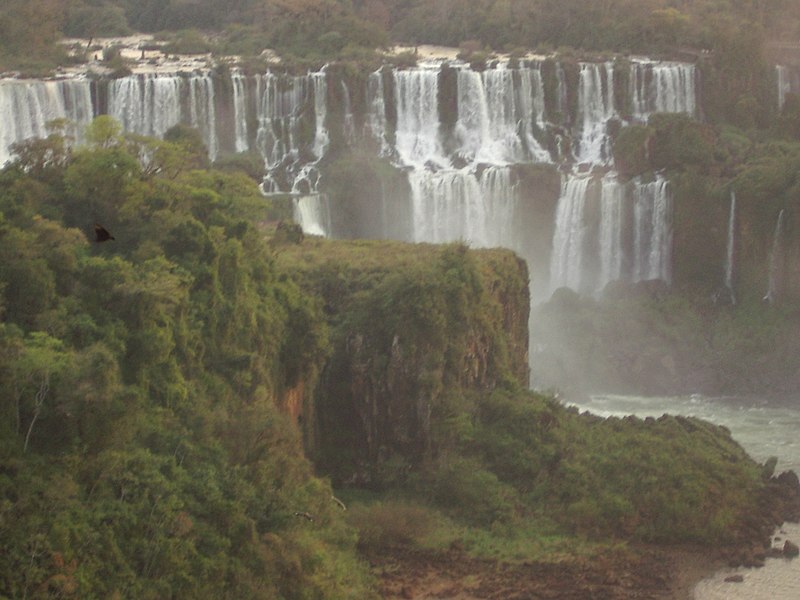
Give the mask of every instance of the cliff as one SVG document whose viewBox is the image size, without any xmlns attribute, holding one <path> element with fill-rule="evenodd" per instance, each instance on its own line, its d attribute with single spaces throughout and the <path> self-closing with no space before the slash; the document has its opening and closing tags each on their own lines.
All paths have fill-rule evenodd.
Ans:
<svg viewBox="0 0 800 600">
<path fill-rule="evenodd" d="M 433 458 L 439 450 L 434 429 L 448 398 L 469 392 L 488 392 L 498 387 L 528 384 L 527 323 L 529 310 L 527 270 L 523 261 L 506 250 L 469 251 L 464 245 L 435 246 L 369 242 L 337 242 L 306 238 L 301 244 L 281 247 L 278 265 L 305 290 L 319 298 L 330 329 L 331 354 L 323 369 L 313 398 L 314 462 L 337 480 L 379 485 L 398 475 L 391 469 L 409 469 Z"/>
</svg>

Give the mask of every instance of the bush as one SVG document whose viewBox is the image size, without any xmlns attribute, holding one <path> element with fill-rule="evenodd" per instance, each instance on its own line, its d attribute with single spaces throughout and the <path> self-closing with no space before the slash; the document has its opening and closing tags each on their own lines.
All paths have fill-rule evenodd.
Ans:
<svg viewBox="0 0 800 600">
<path fill-rule="evenodd" d="M 432 482 L 434 499 L 437 504 L 461 520 L 472 525 L 487 527 L 498 521 L 505 522 L 513 518 L 516 495 L 512 487 L 500 481 L 496 475 L 474 459 L 459 458 L 448 464 L 442 465 L 436 473 Z"/>
<path fill-rule="evenodd" d="M 370 506 L 360 505 L 352 506 L 348 512 L 347 519 L 350 524 L 357 529 L 359 547 L 366 550 L 374 550 L 399 545 L 418 545 L 436 527 L 436 518 L 430 509 L 416 504 L 396 501 L 380 502 Z"/>
</svg>

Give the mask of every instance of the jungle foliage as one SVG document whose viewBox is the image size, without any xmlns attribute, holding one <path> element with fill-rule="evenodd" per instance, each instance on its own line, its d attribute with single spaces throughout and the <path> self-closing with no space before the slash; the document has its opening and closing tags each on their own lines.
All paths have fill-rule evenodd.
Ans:
<svg viewBox="0 0 800 600">
<path fill-rule="evenodd" d="M 459 244 L 443 247 L 389 243 L 308 241 L 283 248 L 278 260 L 302 288 L 322 298 L 334 353 L 323 371 L 315 405 L 320 443 L 315 463 L 340 486 L 372 490 L 371 501 L 358 509 L 358 519 L 351 519 L 367 548 L 394 543 L 440 544 L 455 539 L 477 554 L 529 553 L 548 539 L 638 540 L 661 542 L 729 543 L 738 539 L 761 488 L 760 470 L 724 429 L 693 419 L 604 419 L 570 410 L 553 398 L 525 391 L 527 374 L 514 367 L 524 349 L 513 346 L 514 315 L 527 314 L 525 272 L 502 250 L 465 251 Z M 398 535 L 411 518 L 417 525 Z M 531 539 L 521 545 L 520 531 Z"/>
<path fill-rule="evenodd" d="M 234 170 L 197 169 L 196 136 L 178 129 L 162 140 L 122 135 L 116 122 L 101 116 L 87 130 L 88 146 L 71 149 L 58 134 L 16 146 L 17 160 L 0 172 L 0 595 L 7 597 L 369 598 L 372 584 L 355 551 L 357 544 L 414 543 L 441 517 L 451 523 L 453 535 L 472 550 L 520 543 L 519 530 L 540 541 L 554 535 L 570 539 L 726 542 L 735 540 L 761 489 L 760 471 L 724 430 L 694 420 L 601 420 L 566 409 L 555 400 L 526 392 L 527 278 L 524 265 L 508 251 L 472 251 L 462 245 L 434 246 L 308 240 L 292 226 L 264 227 L 269 207 L 251 178 Z M 364 519 L 346 522 L 329 485 L 313 468 L 329 475 L 353 497 L 359 488 L 408 499 L 406 509 L 381 512 L 380 505 L 353 506 Z M 386 417 L 370 435 L 359 412 L 371 404 Z M 402 527 L 403 517 L 440 514 L 410 530 Z M 94 243 L 93 224 L 101 223 L 116 239 Z"/>
<path fill-rule="evenodd" d="M 314 476 L 299 433 L 280 403 L 293 386 L 313 382 L 327 348 L 325 326 L 313 301 L 277 272 L 259 224 L 266 215 L 265 201 L 250 178 L 240 173 L 195 169 L 192 145 L 177 131 L 173 142 L 121 136 L 117 124 L 104 117 L 90 125 L 88 146 L 69 150 L 58 135 L 17 146 L 18 159 L 0 174 L 0 597 L 274 598 L 371 597 L 369 580 L 354 554 L 355 534 L 344 524 L 328 483 Z M 94 243 L 93 223 L 101 223 L 116 239 Z"/>
</svg>

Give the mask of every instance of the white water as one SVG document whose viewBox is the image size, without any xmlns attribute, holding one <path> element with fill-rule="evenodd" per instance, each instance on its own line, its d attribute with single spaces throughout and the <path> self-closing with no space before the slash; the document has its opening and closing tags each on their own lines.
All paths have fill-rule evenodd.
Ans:
<svg viewBox="0 0 800 600">
<path fill-rule="evenodd" d="M 235 132 L 235 141 L 234 149 L 237 153 L 249 151 L 249 140 L 247 124 L 248 79 L 238 70 L 234 70 L 231 74 L 233 97 L 233 113 Z"/>
<path fill-rule="evenodd" d="M 633 282 L 658 279 L 671 284 L 672 220 L 672 203 L 668 180 L 658 177 L 655 181 L 647 183 L 636 182 L 633 190 L 634 202 L 634 270 L 632 278 Z"/>
<path fill-rule="evenodd" d="M 578 122 L 579 132 L 575 147 L 575 157 L 578 163 L 588 163 L 600 165 L 606 164 L 611 160 L 610 141 L 607 132 L 607 122 L 616 115 L 614 104 L 613 81 L 613 63 L 581 63 L 580 68 L 580 78 L 578 90 Z"/>
<path fill-rule="evenodd" d="M 300 76 L 272 74 L 248 77 L 235 70 L 231 73 L 230 107 L 220 107 L 211 73 L 137 75 L 108 82 L 108 110 L 128 131 L 160 137 L 177 122 L 198 127 L 213 159 L 222 151 L 258 150 L 268 172 L 262 187 L 265 192 L 292 192 L 298 195 L 315 195 L 320 188 L 319 162 L 329 153 L 328 90 L 342 97 L 344 137 L 356 138 L 355 123 L 363 123 L 364 133 L 380 146 L 375 150 L 408 175 L 411 194 L 406 208 L 415 214 L 407 232 L 392 226 L 392 235 L 420 241 L 451 241 L 458 238 L 476 245 L 500 245 L 520 251 L 552 244 L 553 256 L 537 257 L 540 265 L 550 263 L 554 274 L 551 286 L 566 285 L 591 294 L 613 279 L 671 278 L 671 205 L 665 181 L 648 184 L 618 182 L 613 173 L 595 182 L 572 183 L 568 174 L 550 240 L 523 239 L 548 228 L 519 220 L 533 217 L 520 209 L 516 165 L 576 160 L 591 166 L 612 166 L 607 122 L 629 112 L 614 105 L 614 62 L 581 63 L 577 81 L 570 84 L 560 63 L 554 66 L 557 87 L 553 106 L 546 107 L 541 63 L 532 61 L 513 66 L 502 62 L 480 72 L 456 62 L 455 120 L 451 131 L 440 120 L 440 63 L 421 63 L 412 69 L 370 73 L 364 90 L 348 89 L 346 81 L 331 79 L 325 70 Z M 63 115 L 85 124 L 91 117 L 91 83 L 79 79 L 69 82 L 13 82 L 14 89 L 47 101 L 16 100 L 9 85 L 0 85 L 0 157 L 6 159 L 10 143 L 26 137 L 44 135 L 43 121 Z M 654 111 L 695 112 L 694 66 L 635 60 L 630 65 L 634 117 L 642 118 Z M 374 202 L 376 213 L 363 219 L 382 231 L 366 231 L 377 238 L 386 233 L 382 202 Z M 232 116 L 232 133 L 222 137 L 232 148 L 221 148 L 217 109 Z M 72 115 L 68 98 L 71 86 L 81 91 L 79 106 L 89 107 Z M 366 115 L 354 115 L 351 94 L 366 98 Z M 572 136 L 572 156 L 559 156 L 555 148 Z M 577 100 L 573 116 L 569 106 L 569 98 Z M 548 139 L 555 157 L 542 146 Z M 253 116 L 257 121 L 256 132 L 251 131 Z M 541 282 L 546 273 L 533 274 Z"/>
<path fill-rule="evenodd" d="M 345 138 L 348 144 L 352 145 L 355 141 L 356 136 L 354 115 L 352 109 L 352 103 L 349 88 L 343 79 L 340 84 L 343 100 L 343 126 Z"/>
<path fill-rule="evenodd" d="M 327 198 L 323 193 L 296 197 L 293 204 L 294 218 L 295 222 L 300 224 L 305 234 L 327 237 L 331 234 L 331 220 L 329 204 Z"/>
<path fill-rule="evenodd" d="M 778 94 L 778 103 L 779 109 L 783 108 L 787 93 L 800 93 L 800 68 L 781 65 L 776 65 L 777 90 Z"/>
<path fill-rule="evenodd" d="M 624 230 L 624 215 L 625 189 L 617 180 L 612 172 L 604 178 L 601 193 L 601 214 L 599 240 L 600 252 L 600 270 L 597 288 L 601 289 L 609 282 L 622 279 L 624 255 L 622 243 L 622 238 Z"/>
<path fill-rule="evenodd" d="M 602 178 L 570 175 L 565 178 L 557 205 L 550 266 L 550 291 L 565 286 L 579 292 L 590 294 L 601 291 L 606 284 L 615 280 L 634 282 L 656 279 L 671 283 L 672 225 L 672 202 L 667 180 L 662 178 L 646 183 L 636 180 L 622 185 L 613 171 Z M 632 232 L 633 245 L 628 259 L 623 242 L 626 232 Z M 594 224 L 591 217 L 599 212 L 599 222 Z M 625 208 L 629 201 L 633 205 L 632 213 Z M 593 208 L 593 203 L 599 203 L 599 207 Z"/>
<path fill-rule="evenodd" d="M 382 70 L 379 70 L 369 74 L 367 82 L 367 114 L 365 120 L 365 126 L 366 132 L 379 142 L 379 151 L 380 155 L 385 156 L 391 152 L 390 145 L 386 137 L 387 122 L 386 121 L 386 110 Z"/>
<path fill-rule="evenodd" d="M 582 291 L 584 254 L 584 246 L 588 227 L 584 216 L 587 194 L 591 180 L 589 177 L 567 177 L 562 185 L 562 193 L 557 205 L 555 228 L 551 258 L 550 279 L 552 290 L 565 286 L 577 291 Z"/>
<path fill-rule="evenodd" d="M 572 405 L 604 417 L 614 416 L 619 417 L 632 414 L 642 418 L 649 416 L 657 418 L 663 414 L 670 414 L 697 417 L 728 428 L 734 437 L 756 461 L 763 463 L 772 456 L 778 457 L 776 472 L 787 470 L 800 471 L 800 418 L 799 397 L 778 403 L 772 403 L 756 398 L 714 398 L 697 395 L 673 397 L 649 397 L 606 395 L 596 395 Z M 694 592 L 694 600 L 795 600 L 800 597 L 800 559 L 767 559 L 765 567 L 758 569 L 725 569 L 699 583 Z M 773 545 L 781 547 L 786 538 L 800 544 L 800 524 L 785 524 L 781 529 L 786 533 L 775 532 L 782 539 Z M 723 580 L 733 574 L 742 574 L 744 583 L 730 583 Z"/>
<path fill-rule="evenodd" d="M 93 115 L 90 82 L 85 79 L 42 81 L 0 80 L 0 167 L 11 158 L 10 146 L 14 143 L 33 138 L 44 138 L 49 134 L 47 124 L 55 119 L 66 119 L 70 121 L 65 133 L 80 143 L 82 136 L 81 128 L 92 120 Z"/>
<path fill-rule="evenodd" d="M 504 66 L 479 72 L 464 68 L 458 70 L 458 120 L 455 127 L 455 134 L 460 143 L 458 154 L 469 163 L 487 163 L 497 165 L 530 162 L 550 162 L 550 157 L 534 136 L 534 123 L 542 123 L 544 106 L 544 93 L 540 72 L 525 68 L 516 71 L 520 85 L 515 85 L 515 71 Z"/>
<path fill-rule="evenodd" d="M 120 122 L 124 131 L 150 136 L 163 136 L 168 129 L 181 121 L 181 92 L 183 80 L 179 75 L 133 75 L 113 80 L 108 87 L 108 114 Z"/>
<path fill-rule="evenodd" d="M 516 203 L 516 191 L 511 182 L 508 170 L 500 167 L 486 168 L 479 176 L 467 169 L 430 172 L 423 170 L 413 170 L 408 174 L 412 193 L 414 236 L 414 241 L 440 243 L 463 241 L 475 247 L 489 247 L 496 246 L 515 247 L 513 232 L 515 228 L 513 216 Z"/>
<path fill-rule="evenodd" d="M 195 75 L 189 78 L 189 85 L 190 125 L 200 131 L 202 135 L 212 161 L 216 159 L 219 151 L 216 130 L 216 119 L 215 96 L 213 80 L 207 72 L 201 75 Z"/>
<path fill-rule="evenodd" d="M 733 286 L 734 262 L 735 240 L 735 226 L 736 200 L 735 191 L 731 192 L 727 234 L 726 259 L 724 273 L 724 284 L 729 293 L 732 304 L 735 304 L 735 295 Z"/>
<path fill-rule="evenodd" d="M 439 68 L 420 68 L 394 72 L 395 91 L 397 112 L 396 149 L 402 163 L 409 166 L 423 167 L 428 163 L 438 168 L 447 168 L 452 165 L 444 152 L 441 141 L 438 101 Z"/>
<path fill-rule="evenodd" d="M 632 116 L 638 121 L 646 121 L 650 114 L 660 112 L 685 113 L 693 117 L 696 113 L 695 66 L 687 63 L 659 62 L 639 59 L 632 62 L 630 74 L 630 89 Z"/>
<path fill-rule="evenodd" d="M 781 209 L 778 216 L 773 236 L 773 240 L 769 256 L 768 273 L 768 283 L 767 292 L 764 299 L 771 304 L 775 303 L 778 297 L 778 290 L 782 253 L 781 243 L 782 239 L 784 218 L 785 210 Z"/>
</svg>

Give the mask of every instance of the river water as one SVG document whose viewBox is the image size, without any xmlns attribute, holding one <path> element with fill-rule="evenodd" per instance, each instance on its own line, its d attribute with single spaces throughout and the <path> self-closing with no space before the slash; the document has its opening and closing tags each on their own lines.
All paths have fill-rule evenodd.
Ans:
<svg viewBox="0 0 800 600">
<path fill-rule="evenodd" d="M 762 463 L 772 456 L 779 458 L 775 473 L 790 469 L 800 474 L 800 398 L 769 401 L 757 398 L 715 398 L 696 395 L 672 397 L 648 397 L 609 395 L 595 395 L 570 404 L 604 417 L 629 415 L 658 417 L 665 413 L 669 414 L 698 417 L 728 428 L 734 437 L 754 459 Z M 800 600 L 800 559 L 767 559 L 765 567 L 758 569 L 725 569 L 700 582 L 694 590 L 694 600 Z M 800 525 L 785 523 L 775 534 L 774 546 L 782 547 L 786 538 L 800 545 Z M 737 573 L 743 577 L 742 583 L 725 582 L 725 578 Z"/>
</svg>

